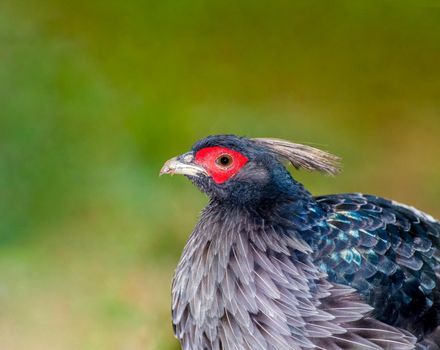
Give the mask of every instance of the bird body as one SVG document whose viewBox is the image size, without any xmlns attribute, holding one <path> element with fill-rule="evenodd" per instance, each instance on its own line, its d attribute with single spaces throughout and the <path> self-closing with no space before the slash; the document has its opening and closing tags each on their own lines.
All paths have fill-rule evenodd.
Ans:
<svg viewBox="0 0 440 350">
<path fill-rule="evenodd" d="M 287 159 L 296 167 L 335 173 L 334 157 L 316 149 L 272 139 L 249 139 L 228 135 L 210 136 L 197 143 L 190 152 L 167 162 L 160 173 L 182 173 L 211 198 L 186 245 L 175 273 L 172 289 L 172 315 L 175 334 L 184 350 L 211 350 L 366 349 L 415 349 L 438 350 L 440 341 L 439 239 L 440 225 L 435 219 L 412 208 L 377 197 L 358 194 L 348 194 L 314 197 L 292 177 L 283 164 L 281 159 Z"/>
</svg>

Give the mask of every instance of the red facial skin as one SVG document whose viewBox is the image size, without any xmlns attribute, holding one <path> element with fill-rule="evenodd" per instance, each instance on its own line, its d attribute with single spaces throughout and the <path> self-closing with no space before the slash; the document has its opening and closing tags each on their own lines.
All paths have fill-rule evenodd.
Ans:
<svg viewBox="0 0 440 350">
<path fill-rule="evenodd" d="M 239 172 L 244 165 L 248 162 L 248 158 L 239 152 L 233 150 L 225 147 L 216 146 L 212 147 L 207 147 L 198 151 L 195 156 L 195 162 L 199 165 L 203 166 L 208 173 L 217 184 L 221 184 L 227 181 Z M 218 159 L 225 155 L 229 156 L 232 161 L 228 166 L 224 166 L 218 163 Z"/>
</svg>

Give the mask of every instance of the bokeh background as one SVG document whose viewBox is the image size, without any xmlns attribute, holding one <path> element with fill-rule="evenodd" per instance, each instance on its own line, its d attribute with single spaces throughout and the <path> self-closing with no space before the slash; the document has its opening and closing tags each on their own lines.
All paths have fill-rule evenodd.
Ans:
<svg viewBox="0 0 440 350">
<path fill-rule="evenodd" d="M 440 217 L 440 3 L 436 0 L 259 1 L 175 0 L 149 1 L 133 0 L 117 1 L 1 0 L 0 5 L 0 350 L 97 350 L 178 349 L 170 324 L 170 285 L 173 271 L 186 239 L 207 199 L 181 177 L 157 177 L 163 161 L 188 149 L 193 142 L 209 134 L 232 133 L 241 135 L 278 137 L 316 145 L 342 156 L 345 172 L 335 178 L 295 171 L 294 175 L 316 194 L 353 191 L 380 194 L 418 207 Z"/>
</svg>

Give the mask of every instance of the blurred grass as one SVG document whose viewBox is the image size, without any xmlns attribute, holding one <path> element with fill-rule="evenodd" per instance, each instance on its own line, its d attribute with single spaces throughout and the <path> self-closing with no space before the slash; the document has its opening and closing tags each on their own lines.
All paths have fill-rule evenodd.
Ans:
<svg viewBox="0 0 440 350">
<path fill-rule="evenodd" d="M 436 1 L 276 1 L 271 3 L 239 1 L 234 2 L 193 0 L 188 2 L 99 1 L 2 0 L 0 8 L 0 349 L 178 349 L 170 327 L 169 292 L 173 269 L 205 199 L 184 178 L 157 179 L 157 172 L 164 160 L 189 148 L 192 142 L 208 134 L 225 132 L 253 136 L 273 136 L 320 145 L 343 157 L 345 172 L 335 179 L 295 171 L 295 175 L 315 193 L 359 191 L 378 194 L 406 202 L 440 217 L 440 165 L 438 161 L 440 122 L 440 7 Z"/>
</svg>

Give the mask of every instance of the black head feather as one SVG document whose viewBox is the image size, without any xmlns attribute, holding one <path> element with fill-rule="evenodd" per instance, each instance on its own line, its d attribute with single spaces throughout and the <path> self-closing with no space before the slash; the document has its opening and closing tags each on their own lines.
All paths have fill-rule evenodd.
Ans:
<svg viewBox="0 0 440 350">
<path fill-rule="evenodd" d="M 215 135 L 206 137 L 193 145 L 192 149 L 194 153 L 204 148 L 217 146 L 226 147 L 241 153 L 247 157 L 249 161 L 238 174 L 225 183 L 219 184 L 215 183 L 209 176 L 189 177 L 193 183 L 214 200 L 227 201 L 231 204 L 257 206 L 283 197 L 290 198 L 301 198 L 309 196 L 301 184 L 295 181 L 282 162 L 287 159 L 298 168 L 305 168 L 309 170 L 317 170 L 331 172 L 337 171 L 331 165 L 331 155 L 322 151 L 306 146 L 284 142 L 282 148 L 278 139 L 277 147 L 269 141 L 275 139 L 252 139 L 230 135 Z"/>
</svg>

